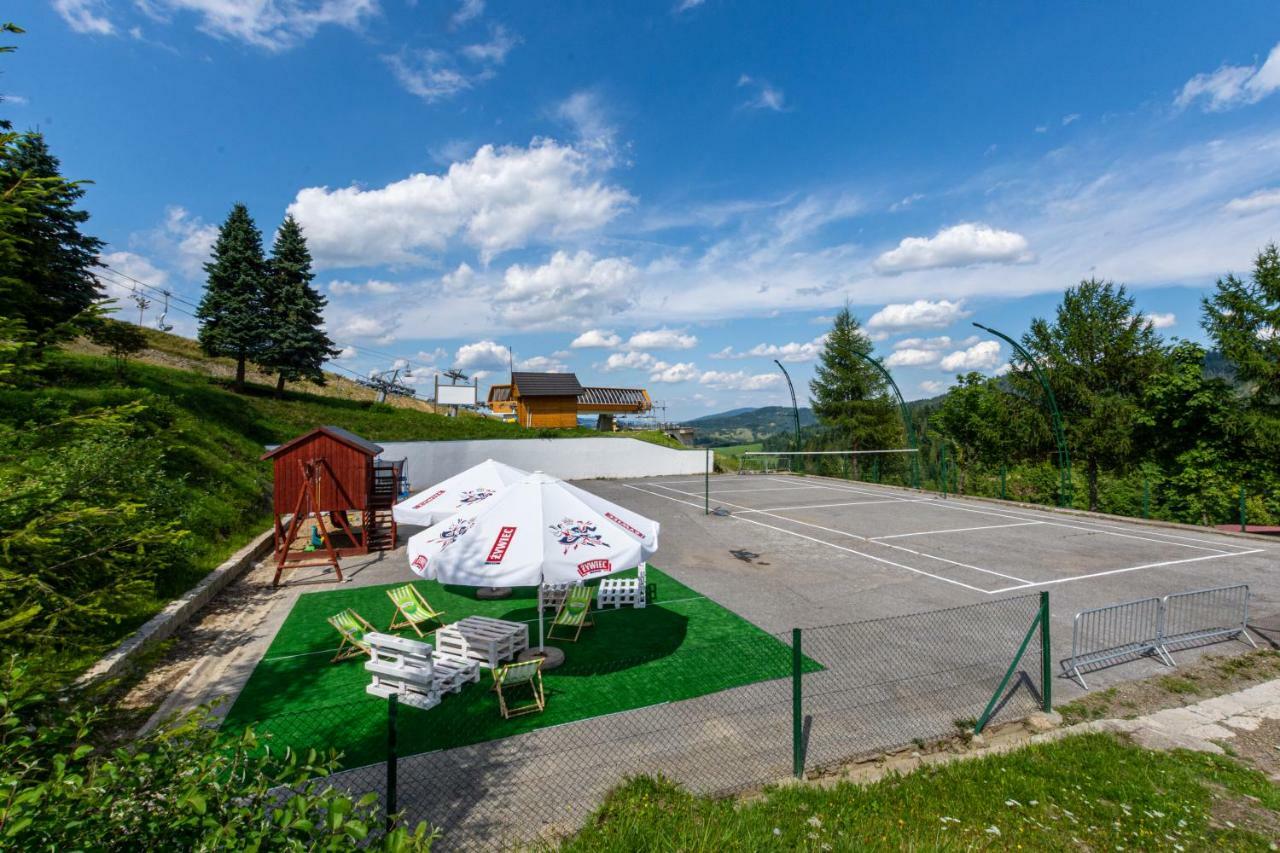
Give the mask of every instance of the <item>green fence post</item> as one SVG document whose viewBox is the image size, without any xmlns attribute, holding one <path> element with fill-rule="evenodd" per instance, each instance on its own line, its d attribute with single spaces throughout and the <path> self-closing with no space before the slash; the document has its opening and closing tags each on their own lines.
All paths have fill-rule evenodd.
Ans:
<svg viewBox="0 0 1280 853">
<path fill-rule="evenodd" d="M 1149 478 L 1144 474 L 1143 485 L 1143 515 L 1144 519 L 1150 519 L 1150 487 Z"/>
<path fill-rule="evenodd" d="M 393 828 L 393 815 L 398 811 L 397 802 L 397 738 L 398 696 L 393 693 L 388 697 L 386 780 L 386 832 L 391 832 Z"/>
<path fill-rule="evenodd" d="M 1247 532 L 1247 517 L 1246 494 L 1246 488 L 1242 484 L 1240 488 L 1239 507 L 1240 531 Z"/>
<path fill-rule="evenodd" d="M 1002 462 L 1000 474 L 1000 496 L 1001 500 L 1006 500 L 1006 489 L 1007 467 L 1005 463 Z"/>
<path fill-rule="evenodd" d="M 801 629 L 794 628 L 792 634 L 792 662 L 793 722 L 792 730 L 793 744 L 793 772 L 796 778 L 802 778 L 804 771 L 802 690 L 802 677 L 803 663 Z"/>
<path fill-rule="evenodd" d="M 1052 681 L 1053 677 L 1051 657 L 1052 653 L 1051 646 L 1049 594 L 1048 590 L 1041 590 L 1040 595 L 1040 610 L 1039 615 L 1042 663 L 1041 680 L 1042 704 L 1043 710 L 1047 713 L 1052 711 Z"/>
<path fill-rule="evenodd" d="M 940 450 L 940 463 L 939 461 L 941 488 L 941 494 L 945 499 L 947 492 L 947 466 L 946 445 L 942 444 Z"/>
</svg>

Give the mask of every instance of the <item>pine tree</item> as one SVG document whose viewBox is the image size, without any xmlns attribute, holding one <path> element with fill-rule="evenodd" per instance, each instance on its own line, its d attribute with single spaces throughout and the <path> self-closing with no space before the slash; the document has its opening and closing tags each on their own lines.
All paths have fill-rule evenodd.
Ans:
<svg viewBox="0 0 1280 853">
<path fill-rule="evenodd" d="M 1202 301 L 1204 327 L 1219 350 L 1235 368 L 1237 378 L 1249 386 L 1253 403 L 1263 406 L 1280 404 L 1280 249 L 1273 243 L 1265 247 L 1256 257 L 1251 279 L 1247 282 L 1232 274 L 1218 280 L 1215 293 Z"/>
<path fill-rule="evenodd" d="M 286 381 L 308 380 L 321 385 L 325 382 L 322 366 L 325 360 L 338 353 L 323 330 L 323 311 L 327 300 L 312 287 L 312 260 L 301 227 L 291 215 L 282 224 L 274 242 L 269 262 L 265 304 L 268 329 L 266 349 L 255 359 L 265 370 L 277 373 L 277 395 L 282 393 Z"/>
<path fill-rule="evenodd" d="M 221 228 L 213 249 L 212 258 L 204 267 L 208 277 L 197 315 L 202 324 L 197 335 L 202 349 L 207 355 L 232 357 L 236 360 L 235 388 L 243 389 L 246 361 L 257 358 L 267 344 L 269 331 L 264 302 L 267 274 L 266 263 L 263 256 L 261 235 L 244 204 L 236 203 Z"/>
<path fill-rule="evenodd" d="M 94 271 L 103 242 L 80 231 L 90 214 L 75 207 L 85 193 L 81 184 L 67 181 L 60 173 L 60 164 L 39 132 L 19 135 L 12 144 L 0 149 L 0 172 L 41 188 L 40 199 L 29 205 L 21 218 L 12 225 L 10 235 L 19 247 L 20 262 L 16 268 L 0 270 L 8 285 L 0 291 L 0 314 L 21 321 L 40 346 L 76 334 L 69 324 L 103 296 Z"/>
<path fill-rule="evenodd" d="M 882 376 L 860 356 L 870 356 L 872 343 L 846 305 L 836 316 L 821 353 L 810 385 L 812 409 L 820 424 L 834 434 L 840 442 L 852 450 L 885 448 L 900 443 L 902 430 Z M 858 465 L 854 458 L 854 472 L 856 477 Z"/>
</svg>

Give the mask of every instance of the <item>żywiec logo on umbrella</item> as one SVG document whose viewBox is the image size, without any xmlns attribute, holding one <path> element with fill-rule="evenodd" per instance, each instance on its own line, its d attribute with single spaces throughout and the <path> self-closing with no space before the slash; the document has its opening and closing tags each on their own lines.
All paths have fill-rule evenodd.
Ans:
<svg viewBox="0 0 1280 853">
<path fill-rule="evenodd" d="M 596 525 L 589 521 L 580 520 L 576 521 L 566 518 L 556 525 L 549 526 L 550 530 L 557 536 L 557 542 L 565 547 L 563 553 L 567 554 L 571 550 L 576 550 L 581 546 L 587 546 L 591 547 L 600 546 L 608 547 L 608 543 L 603 540 L 602 534 L 598 533 Z"/>
<path fill-rule="evenodd" d="M 445 490 L 439 489 L 424 499 L 413 505 L 413 509 L 418 509 L 430 503 L 445 493 Z"/>
<path fill-rule="evenodd" d="M 469 519 L 460 519 L 456 521 L 446 529 L 440 532 L 438 536 L 428 541 L 435 543 L 440 542 L 440 551 L 442 551 L 469 531 L 475 525 L 475 518 Z"/>
<path fill-rule="evenodd" d="M 477 488 L 462 492 L 459 501 L 460 505 L 470 505 L 482 501 L 496 493 L 493 489 L 483 488 Z"/>
</svg>

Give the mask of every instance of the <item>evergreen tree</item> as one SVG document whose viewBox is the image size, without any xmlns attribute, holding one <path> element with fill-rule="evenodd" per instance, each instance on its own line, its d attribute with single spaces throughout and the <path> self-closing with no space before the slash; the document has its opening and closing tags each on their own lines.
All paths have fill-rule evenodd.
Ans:
<svg viewBox="0 0 1280 853">
<path fill-rule="evenodd" d="M 292 216 L 287 216 L 275 239 L 269 263 L 265 304 L 268 324 L 267 346 L 256 360 L 265 370 L 277 373 L 277 395 L 282 393 L 286 381 L 305 379 L 323 385 L 325 381 L 322 366 L 325 360 L 338 353 L 322 328 L 325 298 L 312 287 L 312 259 L 300 226 Z"/>
<path fill-rule="evenodd" d="M 243 389 L 246 361 L 257 358 L 268 342 L 269 328 L 264 303 L 267 275 L 266 263 L 263 256 L 261 235 L 244 204 L 236 203 L 221 228 L 213 249 L 212 258 L 204 267 L 207 274 L 206 287 L 196 316 L 202 322 L 197 336 L 202 349 L 207 355 L 232 357 L 236 360 L 235 388 Z"/>
<path fill-rule="evenodd" d="M 840 445 L 852 450 L 885 448 L 902 444 L 902 431 L 895 406 L 889 396 L 887 386 L 882 376 L 860 356 L 870 356 L 872 343 L 846 305 L 838 312 L 819 358 L 810 387 L 812 408 L 820 424 L 829 431 Z M 853 470 L 856 477 L 858 465 L 855 456 Z"/>
<path fill-rule="evenodd" d="M 1086 471 L 1089 510 L 1099 510 L 1098 477 L 1103 466 L 1125 466 L 1135 458 L 1134 428 L 1138 415 L 1138 401 L 1150 377 L 1163 366 L 1164 348 L 1149 319 L 1135 309 L 1135 303 L 1123 287 L 1091 278 L 1066 291 L 1052 324 L 1037 317 L 1021 343 L 1047 372 L 1064 421 L 1072 456 L 1083 460 Z M 1027 395 L 1038 397 L 1043 393 L 1029 371 L 1017 370 L 1009 375 L 1012 382 L 1023 386 Z"/>
<path fill-rule="evenodd" d="M 10 237 L 20 246 L 17 265 L 0 271 L 7 284 L 0 292 L 0 315 L 22 321 L 38 346 L 76 334 L 69 322 L 79 317 L 103 295 L 94 272 L 103 243 L 79 230 L 89 218 L 88 212 L 75 208 L 85 192 L 81 184 L 67 181 L 60 173 L 60 163 L 39 133 L 26 133 L 0 149 L 0 170 L 11 178 L 6 183 L 21 181 L 41 188 L 40 198 L 29 203 L 21 217 L 11 225 Z"/>
<path fill-rule="evenodd" d="M 1204 327 L 1218 349 L 1235 368 L 1237 379 L 1249 385 L 1253 402 L 1265 406 L 1280 405 L 1280 249 L 1273 243 L 1265 247 L 1256 257 L 1250 281 L 1243 281 L 1232 274 L 1218 280 L 1215 294 L 1202 300 Z"/>
</svg>

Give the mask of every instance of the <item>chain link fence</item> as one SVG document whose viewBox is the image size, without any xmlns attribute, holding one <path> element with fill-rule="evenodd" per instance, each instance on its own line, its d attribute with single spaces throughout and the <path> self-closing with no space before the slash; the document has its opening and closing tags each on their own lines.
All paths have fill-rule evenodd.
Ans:
<svg viewBox="0 0 1280 853">
<path fill-rule="evenodd" d="M 1027 595 L 950 609 L 778 634 L 775 643 L 709 643 L 694 649 L 682 646 L 689 699 L 645 705 L 642 696 L 628 697 L 640 707 L 616 713 L 617 697 L 600 697 L 599 708 L 584 706 L 579 720 L 493 740 L 489 721 L 447 718 L 392 705 L 357 728 L 375 730 L 382 739 L 381 761 L 343 770 L 328 781 L 356 795 L 376 792 L 386 810 L 401 812 L 409 826 L 423 820 L 442 831 L 441 849 L 500 849 L 552 842 L 578 829 L 611 789 L 633 775 L 662 775 L 699 794 L 728 795 L 885 751 L 945 738 L 996 720 L 1015 720 L 1048 705 L 1042 642 L 1030 642 L 1036 632 L 1047 643 L 1047 596 Z M 344 706 L 334 705 L 276 716 L 255 725 L 268 744 L 301 746 L 299 739 L 321 727 L 338 747 L 353 734 Z M 408 755 L 397 754 L 410 726 L 439 724 L 437 720 L 459 727 L 450 739 L 465 745 Z M 611 668 L 626 668 L 645 661 L 622 657 L 606 667 L 563 665 L 556 676 L 591 678 Z M 710 682 L 740 682 L 739 686 L 695 694 Z M 470 690 L 491 689 L 488 676 Z M 548 688 L 547 705 L 558 700 Z"/>
</svg>

